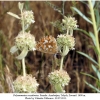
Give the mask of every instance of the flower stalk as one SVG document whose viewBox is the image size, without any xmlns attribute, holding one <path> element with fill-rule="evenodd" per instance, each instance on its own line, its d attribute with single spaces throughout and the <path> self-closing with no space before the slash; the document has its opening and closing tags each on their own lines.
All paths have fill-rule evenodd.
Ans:
<svg viewBox="0 0 100 100">
<path fill-rule="evenodd" d="M 25 62 L 25 58 L 23 58 L 22 61 L 23 73 L 24 78 L 26 75 L 26 69 Z M 21 9 L 22 21 L 22 27 L 23 35 L 25 33 L 24 28 L 24 22 L 23 18 L 24 20 L 23 16 L 22 11 Z"/>
<path fill-rule="evenodd" d="M 36 22 L 34 20 L 33 12 L 31 11 L 29 11 L 23 10 L 23 6 L 24 4 L 19 2 L 19 4 L 18 5 L 21 12 L 21 16 L 20 17 L 17 15 L 10 12 L 7 14 L 9 14 L 21 20 L 21 25 L 22 29 L 19 33 L 15 39 L 15 45 L 12 47 L 11 47 L 10 51 L 12 54 L 19 50 L 20 50 L 21 53 L 16 58 L 22 61 L 22 71 L 23 75 L 21 76 L 19 75 L 13 83 L 14 87 L 14 92 L 23 93 L 23 92 L 28 93 L 36 93 L 37 91 L 38 85 L 39 85 L 36 80 L 34 76 L 33 78 L 31 74 L 28 75 L 26 72 L 25 59 L 25 58 L 28 52 L 32 50 L 33 50 L 33 51 L 37 49 L 35 48 L 36 44 L 35 38 L 34 36 L 30 34 L 30 31 L 26 32 L 26 28 L 27 30 L 31 24 L 32 23 Z"/>
<path fill-rule="evenodd" d="M 92 1 L 90 0 L 88 0 L 89 4 L 90 11 L 93 24 L 94 33 L 96 40 L 96 46 L 97 50 L 99 53 L 100 56 L 100 52 L 99 40 L 97 28 L 96 23 L 95 16 L 92 4 Z M 99 69 L 100 71 L 100 57 L 99 55 L 98 57 Z"/>
<path fill-rule="evenodd" d="M 63 64 L 64 56 L 62 56 L 61 59 L 60 66 L 60 70 L 64 69 L 63 68 Z"/>
<path fill-rule="evenodd" d="M 24 35 L 24 20 L 22 20 L 22 24 L 21 22 L 22 26 L 22 29 Z M 22 10 L 21 8 L 21 13 L 22 19 L 24 19 Z"/>
<path fill-rule="evenodd" d="M 22 61 L 23 73 L 24 78 L 26 75 L 26 69 L 25 62 L 25 58 L 23 58 Z"/>
</svg>

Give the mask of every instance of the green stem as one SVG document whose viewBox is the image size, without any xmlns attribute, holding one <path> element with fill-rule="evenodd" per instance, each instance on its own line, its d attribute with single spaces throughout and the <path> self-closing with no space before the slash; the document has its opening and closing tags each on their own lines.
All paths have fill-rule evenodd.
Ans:
<svg viewBox="0 0 100 100">
<path fill-rule="evenodd" d="M 24 35 L 24 25 L 23 16 L 22 12 L 23 13 L 21 9 L 22 21 L 22 30 Z"/>
<path fill-rule="evenodd" d="M 92 4 L 91 0 L 88 0 L 89 4 L 90 12 L 91 12 L 91 16 L 93 24 L 94 32 L 96 40 L 96 47 L 100 55 L 100 51 L 99 42 L 98 33 L 96 23 L 95 16 Z M 99 69 L 100 71 L 100 56 L 98 56 Z"/>
<path fill-rule="evenodd" d="M 61 59 L 60 66 L 60 70 L 64 69 L 63 68 L 63 64 L 64 56 L 62 56 Z"/>
<path fill-rule="evenodd" d="M 65 1 L 62 1 L 62 14 L 64 15 L 65 14 L 64 10 L 65 6 L 64 8 L 65 4 Z"/>
<path fill-rule="evenodd" d="M 67 35 L 69 35 L 69 29 L 67 29 Z"/>
<path fill-rule="evenodd" d="M 25 62 L 25 58 L 23 58 L 22 61 L 23 72 L 23 76 L 26 76 L 26 71 Z M 24 35 L 24 26 L 23 15 L 22 16 L 22 29 Z M 22 11 L 21 9 L 21 13 L 22 15 Z"/>
<path fill-rule="evenodd" d="M 24 35 L 24 21 L 22 19 L 22 29 Z"/>
<path fill-rule="evenodd" d="M 26 71 L 25 62 L 25 58 L 23 58 L 22 61 L 23 72 L 23 76 L 26 76 Z"/>
</svg>

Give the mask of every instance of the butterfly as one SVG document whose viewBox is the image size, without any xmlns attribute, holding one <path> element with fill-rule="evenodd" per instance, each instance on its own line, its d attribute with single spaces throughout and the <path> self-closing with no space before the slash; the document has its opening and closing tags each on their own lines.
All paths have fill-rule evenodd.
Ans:
<svg viewBox="0 0 100 100">
<path fill-rule="evenodd" d="M 56 39 L 52 36 L 45 36 L 43 37 L 38 41 L 36 45 L 36 49 L 41 52 L 46 53 L 52 54 L 56 54 L 58 50 Z"/>
</svg>

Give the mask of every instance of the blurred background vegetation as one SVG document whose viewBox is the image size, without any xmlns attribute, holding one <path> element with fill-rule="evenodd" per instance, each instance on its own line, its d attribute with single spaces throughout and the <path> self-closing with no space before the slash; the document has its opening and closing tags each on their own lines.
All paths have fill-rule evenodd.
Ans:
<svg viewBox="0 0 100 100">
<path fill-rule="evenodd" d="M 13 45 L 14 43 L 14 39 L 17 35 L 21 29 L 21 26 L 19 20 L 15 19 L 15 18 L 8 15 L 7 13 L 8 11 L 12 12 L 16 14 L 20 14 L 20 10 L 18 8 L 18 1 L 8 1 L 10 2 L 4 1 L 0 1 L 0 92 L 12 92 L 12 88 L 11 90 L 13 80 L 15 80 L 17 76 L 22 74 L 22 72 L 21 61 L 15 58 L 15 54 L 13 55 L 10 54 L 10 49 Z M 84 81 L 86 81 L 90 83 L 95 86 L 96 84 L 94 80 L 93 79 L 82 74 L 80 73 L 82 72 L 90 74 L 94 76 L 96 76 L 93 70 L 90 65 L 91 63 L 88 59 L 81 55 L 76 52 L 80 51 L 84 52 L 89 55 L 96 60 L 97 60 L 97 58 L 94 52 L 94 50 L 88 45 L 93 45 L 93 43 L 89 37 L 84 34 L 80 31 L 76 30 L 77 31 L 74 31 L 75 42 L 76 40 L 75 50 L 69 52 L 69 54 L 65 57 L 64 62 L 64 69 L 67 71 L 71 78 L 69 85 L 65 87 L 66 92 L 69 93 L 90 93 L 95 92 L 87 85 L 86 85 Z M 55 37 L 61 33 L 50 23 L 58 20 L 62 21 L 63 16 L 58 12 L 50 7 L 46 2 L 42 1 L 28 1 L 23 3 L 25 3 L 25 5 L 26 9 L 30 9 L 34 12 L 35 22 L 30 28 L 32 34 L 36 37 L 36 41 L 38 41 L 42 36 L 51 35 Z M 42 53 L 37 51 L 31 52 L 29 52 L 27 56 L 25 62 L 27 67 L 27 71 L 28 75 L 29 73 L 36 77 L 37 80 L 40 85 L 39 86 L 38 92 L 45 93 L 52 93 L 53 91 L 48 80 L 48 75 L 52 70 L 57 69 L 59 68 L 58 64 L 60 57 L 61 56 L 57 55 L 57 59 L 55 63 L 54 59 L 55 59 L 53 55 L 45 54 Z M 85 4 L 78 1 L 66 1 L 65 4 L 64 8 L 64 12 L 66 16 L 71 15 L 73 15 L 73 11 L 71 9 L 72 6 L 79 8 L 85 15 L 90 17 L 88 13 L 89 9 Z M 86 30 L 88 32 L 89 30 L 93 31 L 93 27 L 81 17 L 77 14 L 74 11 L 74 16 L 77 20 L 78 22 L 79 28 Z M 52 1 L 51 3 L 55 5 L 60 8 L 64 7 L 63 6 L 63 2 L 61 1 Z"/>
</svg>

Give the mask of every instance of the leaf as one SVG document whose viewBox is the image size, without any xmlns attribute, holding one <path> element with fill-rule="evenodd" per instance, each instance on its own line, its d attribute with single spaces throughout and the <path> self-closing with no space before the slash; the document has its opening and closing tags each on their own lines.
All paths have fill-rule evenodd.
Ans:
<svg viewBox="0 0 100 100">
<path fill-rule="evenodd" d="M 16 58 L 20 60 L 24 58 L 25 58 L 26 54 L 27 56 L 28 50 L 24 49 L 23 50 L 20 55 L 16 57 Z"/>
<path fill-rule="evenodd" d="M 98 69 L 92 64 L 92 68 L 95 72 L 99 80 L 100 80 L 100 73 Z"/>
<path fill-rule="evenodd" d="M 100 26 L 98 29 L 98 34 L 100 30 Z"/>
<path fill-rule="evenodd" d="M 88 18 L 79 10 L 75 7 L 70 7 L 77 12 L 82 18 L 91 24 L 93 23 L 88 19 L 90 18 Z"/>
<path fill-rule="evenodd" d="M 99 54 L 99 53 L 96 47 L 91 45 L 90 47 L 93 48 L 93 49 L 98 56 Z"/>
<path fill-rule="evenodd" d="M 90 74 L 81 72 L 81 74 L 88 76 L 96 80 L 98 80 L 98 79 Z"/>
<path fill-rule="evenodd" d="M 77 28 L 77 29 L 74 30 L 78 30 L 84 33 L 88 36 L 90 37 L 89 33 L 82 29 Z"/>
<path fill-rule="evenodd" d="M 12 46 L 14 47 L 11 47 L 10 51 L 12 54 L 16 52 L 18 49 L 16 46 Z"/>
<path fill-rule="evenodd" d="M 23 10 L 24 3 L 20 3 L 19 1 L 18 6 L 21 11 Z"/>
<path fill-rule="evenodd" d="M 62 56 L 66 56 L 68 54 L 69 50 L 68 46 L 63 46 L 63 50 L 61 54 Z"/>
<path fill-rule="evenodd" d="M 94 63 L 99 66 L 99 64 L 92 58 L 88 55 L 82 52 L 78 51 L 77 50 L 78 53 L 84 56 Z"/>
<path fill-rule="evenodd" d="M 18 19 L 19 19 L 21 18 L 17 15 L 11 12 L 8 12 L 6 13 Z"/>
<path fill-rule="evenodd" d="M 83 3 L 87 6 L 88 6 L 87 2 L 86 2 L 82 0 L 79 1 Z"/>
<path fill-rule="evenodd" d="M 91 32 L 89 32 L 90 35 L 95 46 L 96 46 L 96 40 L 94 34 Z"/>
<path fill-rule="evenodd" d="M 99 10 L 98 9 L 94 9 L 96 18 L 96 22 L 98 29 L 99 27 L 100 19 Z"/>
<path fill-rule="evenodd" d="M 98 32 L 99 34 L 100 28 L 100 15 L 98 7 L 97 9 L 94 9 L 95 14 L 96 18 L 96 23 Z"/>
<path fill-rule="evenodd" d="M 60 85 L 62 84 L 56 84 L 53 86 L 56 93 L 63 93 L 64 91 L 62 86 Z"/>
<path fill-rule="evenodd" d="M 95 4 L 95 0 L 91 0 L 92 4 L 93 8 Z"/>
<path fill-rule="evenodd" d="M 93 89 L 97 91 L 99 94 L 100 92 L 100 90 L 95 87 L 91 84 L 85 81 L 85 83 Z"/>
<path fill-rule="evenodd" d="M 100 81 L 97 81 L 96 83 L 99 88 L 100 88 Z"/>
</svg>

